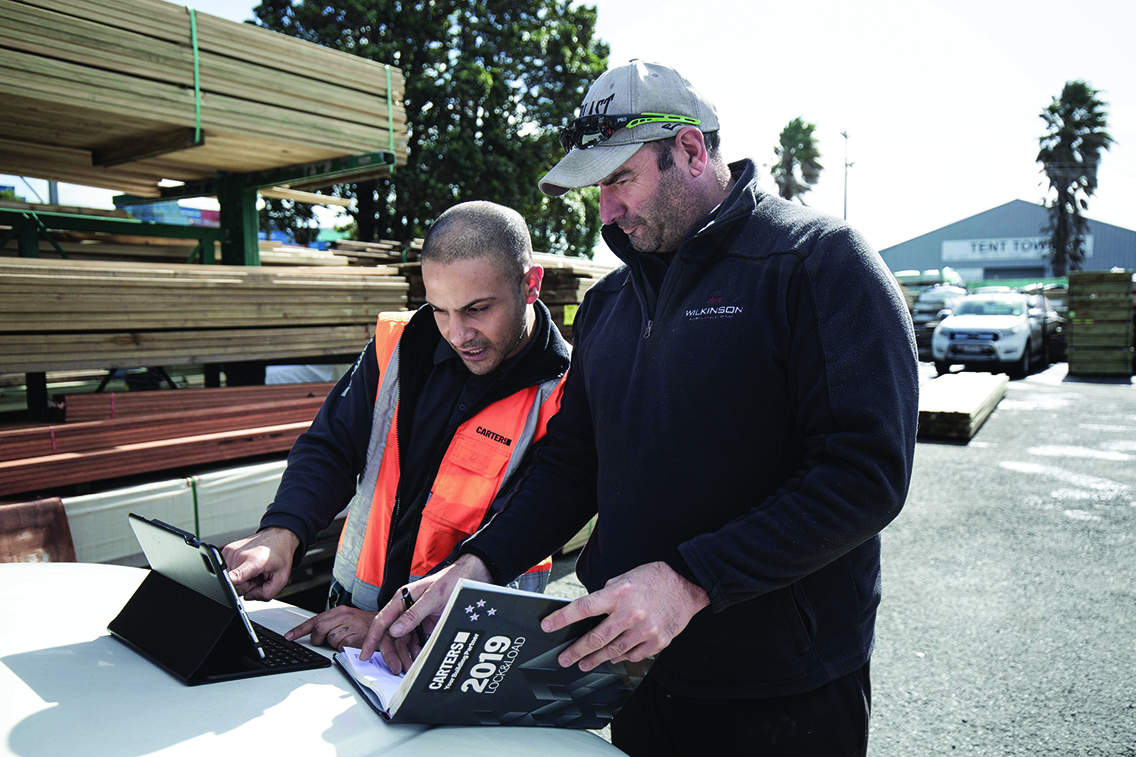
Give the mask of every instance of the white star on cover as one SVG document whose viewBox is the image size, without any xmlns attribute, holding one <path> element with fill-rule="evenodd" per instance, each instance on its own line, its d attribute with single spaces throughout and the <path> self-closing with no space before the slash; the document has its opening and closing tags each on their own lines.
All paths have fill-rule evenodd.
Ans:
<svg viewBox="0 0 1136 757">
<path fill-rule="evenodd" d="M 483 599 L 479 599 L 475 604 L 467 605 L 464 609 L 469 621 L 473 622 L 478 620 L 482 616 L 476 610 L 486 607 L 487 601 Z M 485 610 L 485 614 L 490 617 L 495 615 L 497 611 L 496 608 L 489 607 Z"/>
</svg>

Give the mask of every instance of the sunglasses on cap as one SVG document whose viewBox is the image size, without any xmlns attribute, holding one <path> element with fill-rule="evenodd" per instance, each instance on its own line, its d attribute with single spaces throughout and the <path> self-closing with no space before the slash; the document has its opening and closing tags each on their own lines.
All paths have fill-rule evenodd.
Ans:
<svg viewBox="0 0 1136 757">
<path fill-rule="evenodd" d="M 621 128 L 633 128 L 647 124 L 670 123 L 698 126 L 702 123 L 699 119 L 679 115 L 659 113 L 642 113 L 630 115 L 594 115 L 577 118 L 559 131 L 560 143 L 566 155 L 573 148 L 586 149 L 602 143 L 611 138 L 615 132 Z"/>
</svg>

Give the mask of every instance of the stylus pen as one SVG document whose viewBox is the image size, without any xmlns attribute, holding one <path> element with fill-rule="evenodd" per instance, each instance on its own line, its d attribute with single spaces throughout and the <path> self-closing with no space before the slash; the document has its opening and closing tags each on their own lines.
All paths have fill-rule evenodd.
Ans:
<svg viewBox="0 0 1136 757">
<path fill-rule="evenodd" d="M 404 607 L 404 611 L 408 610 L 414 605 L 415 601 L 410 592 L 408 587 L 403 586 L 401 590 L 401 597 Z M 426 635 L 420 624 L 415 629 L 420 645 L 425 646 L 426 642 Z"/>
</svg>

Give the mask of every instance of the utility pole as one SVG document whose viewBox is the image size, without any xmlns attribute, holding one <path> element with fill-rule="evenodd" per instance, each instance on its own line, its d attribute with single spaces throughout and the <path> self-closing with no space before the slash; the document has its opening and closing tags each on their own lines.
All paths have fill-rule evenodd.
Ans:
<svg viewBox="0 0 1136 757">
<path fill-rule="evenodd" d="M 851 165 L 848 161 L 848 135 L 847 131 L 842 131 L 841 134 L 845 140 L 844 173 L 844 189 L 843 212 L 843 219 L 847 221 L 848 172 L 848 170 Z"/>
</svg>

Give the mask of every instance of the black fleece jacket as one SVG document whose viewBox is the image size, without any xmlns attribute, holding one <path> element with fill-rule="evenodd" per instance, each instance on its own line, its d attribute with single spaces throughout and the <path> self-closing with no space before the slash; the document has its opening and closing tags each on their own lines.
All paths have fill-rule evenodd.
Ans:
<svg viewBox="0 0 1136 757">
<path fill-rule="evenodd" d="M 575 318 L 573 355 L 560 412 L 549 424 L 548 436 L 504 511 L 463 546 L 505 575 L 556 547 L 598 511 L 597 525 L 577 564 L 577 574 L 591 592 L 635 566 L 662 560 L 704 588 L 712 601 L 658 657 L 651 674 L 674 693 L 708 697 L 767 697 L 807 691 L 859 668 L 870 656 L 880 589 L 880 531 L 901 511 L 910 478 L 917 425 L 917 360 L 912 329 L 900 291 L 876 252 L 848 225 L 759 191 L 752 161 L 731 165 L 737 182 L 728 199 L 688 235 L 655 291 L 627 237 L 613 225 L 604 228 L 604 238 L 626 264 L 590 289 Z"/>
</svg>

